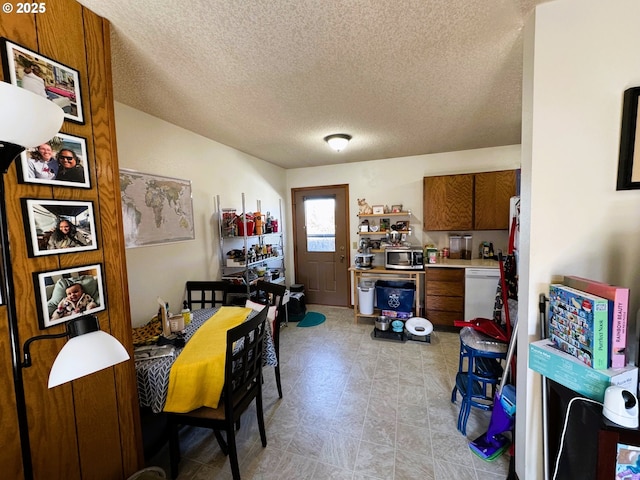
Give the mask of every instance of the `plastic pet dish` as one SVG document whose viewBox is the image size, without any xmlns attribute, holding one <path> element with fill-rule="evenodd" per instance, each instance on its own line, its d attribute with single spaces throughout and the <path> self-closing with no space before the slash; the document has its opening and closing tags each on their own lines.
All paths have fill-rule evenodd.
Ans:
<svg viewBox="0 0 640 480">
<path fill-rule="evenodd" d="M 396 320 L 391 323 L 392 330 L 395 332 L 402 332 L 404 327 L 404 323 L 403 322 L 399 320 Z"/>
<path fill-rule="evenodd" d="M 418 336 L 423 336 L 430 335 L 433 330 L 433 326 L 431 322 L 424 318 L 418 317 L 412 317 L 406 321 L 405 326 L 408 331 L 412 334 Z"/>
</svg>

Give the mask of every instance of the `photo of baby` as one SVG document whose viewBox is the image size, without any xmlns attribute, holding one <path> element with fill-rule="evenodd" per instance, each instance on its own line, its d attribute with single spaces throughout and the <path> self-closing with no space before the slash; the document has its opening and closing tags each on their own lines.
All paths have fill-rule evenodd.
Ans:
<svg viewBox="0 0 640 480">
<path fill-rule="evenodd" d="M 75 283 L 66 288 L 66 297 L 61 301 L 51 317 L 54 320 L 74 314 L 79 314 L 91 309 L 96 308 L 98 305 L 91 296 L 84 292 L 83 288 L 80 283 Z"/>
<path fill-rule="evenodd" d="M 94 314 L 105 309 L 103 280 L 100 264 L 96 264 L 63 270 L 35 273 L 34 277 L 38 297 L 40 301 L 39 322 L 42 329 L 50 327 L 90 313 Z"/>
</svg>

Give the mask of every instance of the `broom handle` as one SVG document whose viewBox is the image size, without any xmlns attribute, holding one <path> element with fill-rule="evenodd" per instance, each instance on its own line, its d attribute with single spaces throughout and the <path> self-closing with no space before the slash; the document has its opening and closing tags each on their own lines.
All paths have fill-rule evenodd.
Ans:
<svg viewBox="0 0 640 480">
<path fill-rule="evenodd" d="M 507 352 L 506 363 L 502 378 L 500 383 L 498 392 L 501 393 L 506 381 L 511 364 L 511 361 L 513 357 L 517 340 L 517 335 L 518 323 L 516 323 L 511 333 L 511 336 Z"/>
</svg>

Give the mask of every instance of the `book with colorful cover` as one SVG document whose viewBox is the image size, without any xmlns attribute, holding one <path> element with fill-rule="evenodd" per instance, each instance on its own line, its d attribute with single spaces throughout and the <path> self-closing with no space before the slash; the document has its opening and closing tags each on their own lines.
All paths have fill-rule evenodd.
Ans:
<svg viewBox="0 0 640 480">
<path fill-rule="evenodd" d="M 609 365 L 608 318 L 608 300 L 561 284 L 551 284 L 550 289 L 550 294 L 548 324 L 549 338 L 559 349 L 570 354 L 594 369 L 607 369 Z"/>
<path fill-rule="evenodd" d="M 611 368 L 622 368 L 626 366 L 626 343 L 628 316 L 629 294 L 629 289 L 608 284 L 575 276 L 565 276 L 563 283 L 568 286 L 595 295 L 608 299 L 610 302 L 609 323 L 610 327 L 609 332 L 611 363 Z"/>
</svg>

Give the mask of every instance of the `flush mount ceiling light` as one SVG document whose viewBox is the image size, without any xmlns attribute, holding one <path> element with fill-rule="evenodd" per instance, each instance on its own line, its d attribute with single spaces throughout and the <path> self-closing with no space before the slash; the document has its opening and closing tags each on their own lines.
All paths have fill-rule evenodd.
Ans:
<svg viewBox="0 0 640 480">
<path fill-rule="evenodd" d="M 347 134 L 333 134 L 325 137 L 324 139 L 328 144 L 331 148 L 337 152 L 339 152 L 345 148 L 348 144 L 352 137 Z"/>
</svg>

